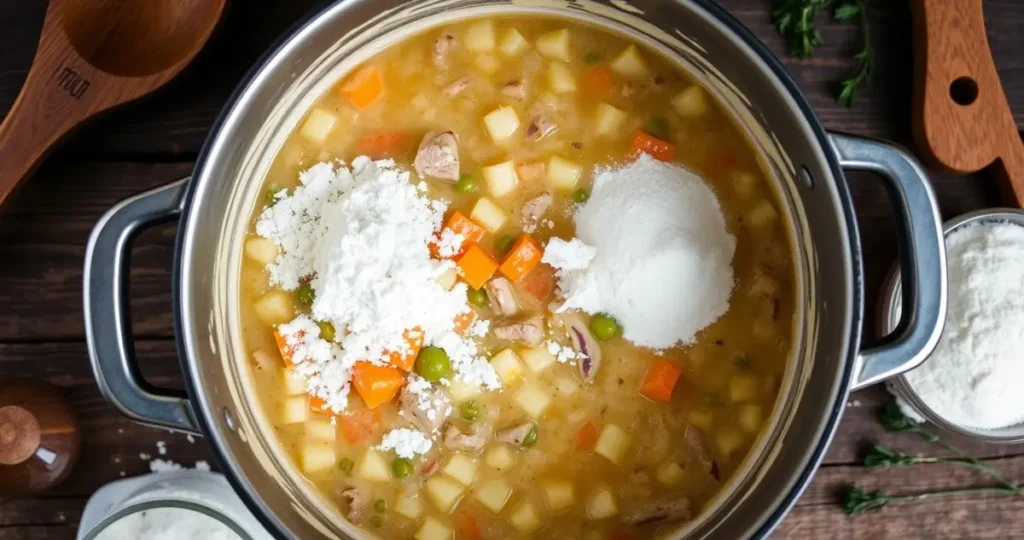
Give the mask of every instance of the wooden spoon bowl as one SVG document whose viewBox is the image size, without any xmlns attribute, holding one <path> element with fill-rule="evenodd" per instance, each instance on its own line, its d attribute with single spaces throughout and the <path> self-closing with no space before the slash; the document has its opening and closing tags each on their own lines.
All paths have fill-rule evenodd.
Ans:
<svg viewBox="0 0 1024 540">
<path fill-rule="evenodd" d="M 228 0 L 51 0 L 46 13 L 37 53 L 23 88 L 0 128 L 0 205 L 20 181 L 30 173 L 54 144 L 75 127 L 102 112 L 134 100 L 159 88 L 180 72 L 202 48 L 219 22 Z"/>
</svg>

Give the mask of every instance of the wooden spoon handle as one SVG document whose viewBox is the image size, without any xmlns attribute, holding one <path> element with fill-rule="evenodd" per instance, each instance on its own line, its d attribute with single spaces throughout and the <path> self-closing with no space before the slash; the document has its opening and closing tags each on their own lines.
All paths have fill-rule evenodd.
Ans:
<svg viewBox="0 0 1024 540">
<path fill-rule="evenodd" d="M 1019 206 L 1024 205 L 1024 148 L 992 58 L 986 34 L 981 0 L 914 0 L 915 74 L 914 135 L 920 151 L 936 167 L 953 174 L 964 174 L 981 170 L 996 162 L 1010 201 Z"/>
</svg>

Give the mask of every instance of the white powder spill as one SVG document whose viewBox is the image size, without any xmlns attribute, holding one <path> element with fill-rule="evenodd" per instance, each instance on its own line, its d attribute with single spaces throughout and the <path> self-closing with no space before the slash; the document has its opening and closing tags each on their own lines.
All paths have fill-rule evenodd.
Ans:
<svg viewBox="0 0 1024 540">
<path fill-rule="evenodd" d="M 432 448 L 432 441 L 421 432 L 415 429 L 405 428 L 398 428 L 392 430 L 385 434 L 380 445 L 377 446 L 378 449 L 384 451 L 394 450 L 399 457 L 407 458 L 411 459 L 420 454 L 426 454 Z"/>
<path fill-rule="evenodd" d="M 590 199 L 576 211 L 576 238 L 568 242 L 554 237 L 547 245 L 543 260 L 557 269 L 560 293 L 565 298 L 557 310 L 579 309 L 589 313 L 607 312 L 622 324 L 625 338 L 638 345 L 657 349 L 693 342 L 697 333 L 726 313 L 734 283 L 731 262 L 735 249 L 735 238 L 729 233 L 716 196 L 701 178 L 684 168 L 641 154 L 636 160 L 621 167 L 595 170 L 594 184 Z"/>
</svg>

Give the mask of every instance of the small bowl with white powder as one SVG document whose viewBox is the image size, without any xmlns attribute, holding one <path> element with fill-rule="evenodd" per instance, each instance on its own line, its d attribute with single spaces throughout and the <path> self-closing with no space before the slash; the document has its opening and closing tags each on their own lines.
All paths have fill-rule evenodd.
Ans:
<svg viewBox="0 0 1024 540">
<path fill-rule="evenodd" d="M 948 277 L 948 309 L 942 336 L 935 350 L 919 367 L 890 381 L 888 386 L 905 414 L 917 420 L 926 420 L 946 430 L 980 441 L 995 443 L 1024 443 L 1024 285 L 1024 211 L 1013 209 L 994 209 L 966 214 L 945 223 Z M 892 333 L 900 318 L 902 296 L 899 267 L 895 267 L 887 281 L 880 304 L 879 323 L 881 335 Z"/>
</svg>

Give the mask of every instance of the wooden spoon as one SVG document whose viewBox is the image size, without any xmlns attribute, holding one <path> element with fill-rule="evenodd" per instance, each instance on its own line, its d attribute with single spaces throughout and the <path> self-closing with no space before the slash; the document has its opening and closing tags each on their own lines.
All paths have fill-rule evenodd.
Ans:
<svg viewBox="0 0 1024 540">
<path fill-rule="evenodd" d="M 1019 207 L 1024 205 L 1024 147 L 998 76 L 988 43 L 981 0 L 914 0 L 915 75 L 914 134 L 919 149 L 932 164 L 948 173 L 963 174 L 979 171 L 993 164 L 1001 180 L 1007 202 Z"/>
<path fill-rule="evenodd" d="M 47 8 L 36 56 L 23 88 L 0 128 L 0 205 L 19 181 L 30 173 L 50 148 L 74 127 L 100 113 L 138 98 L 157 89 L 181 71 L 196 55 L 217 25 L 227 0 L 51 0 Z"/>
</svg>

